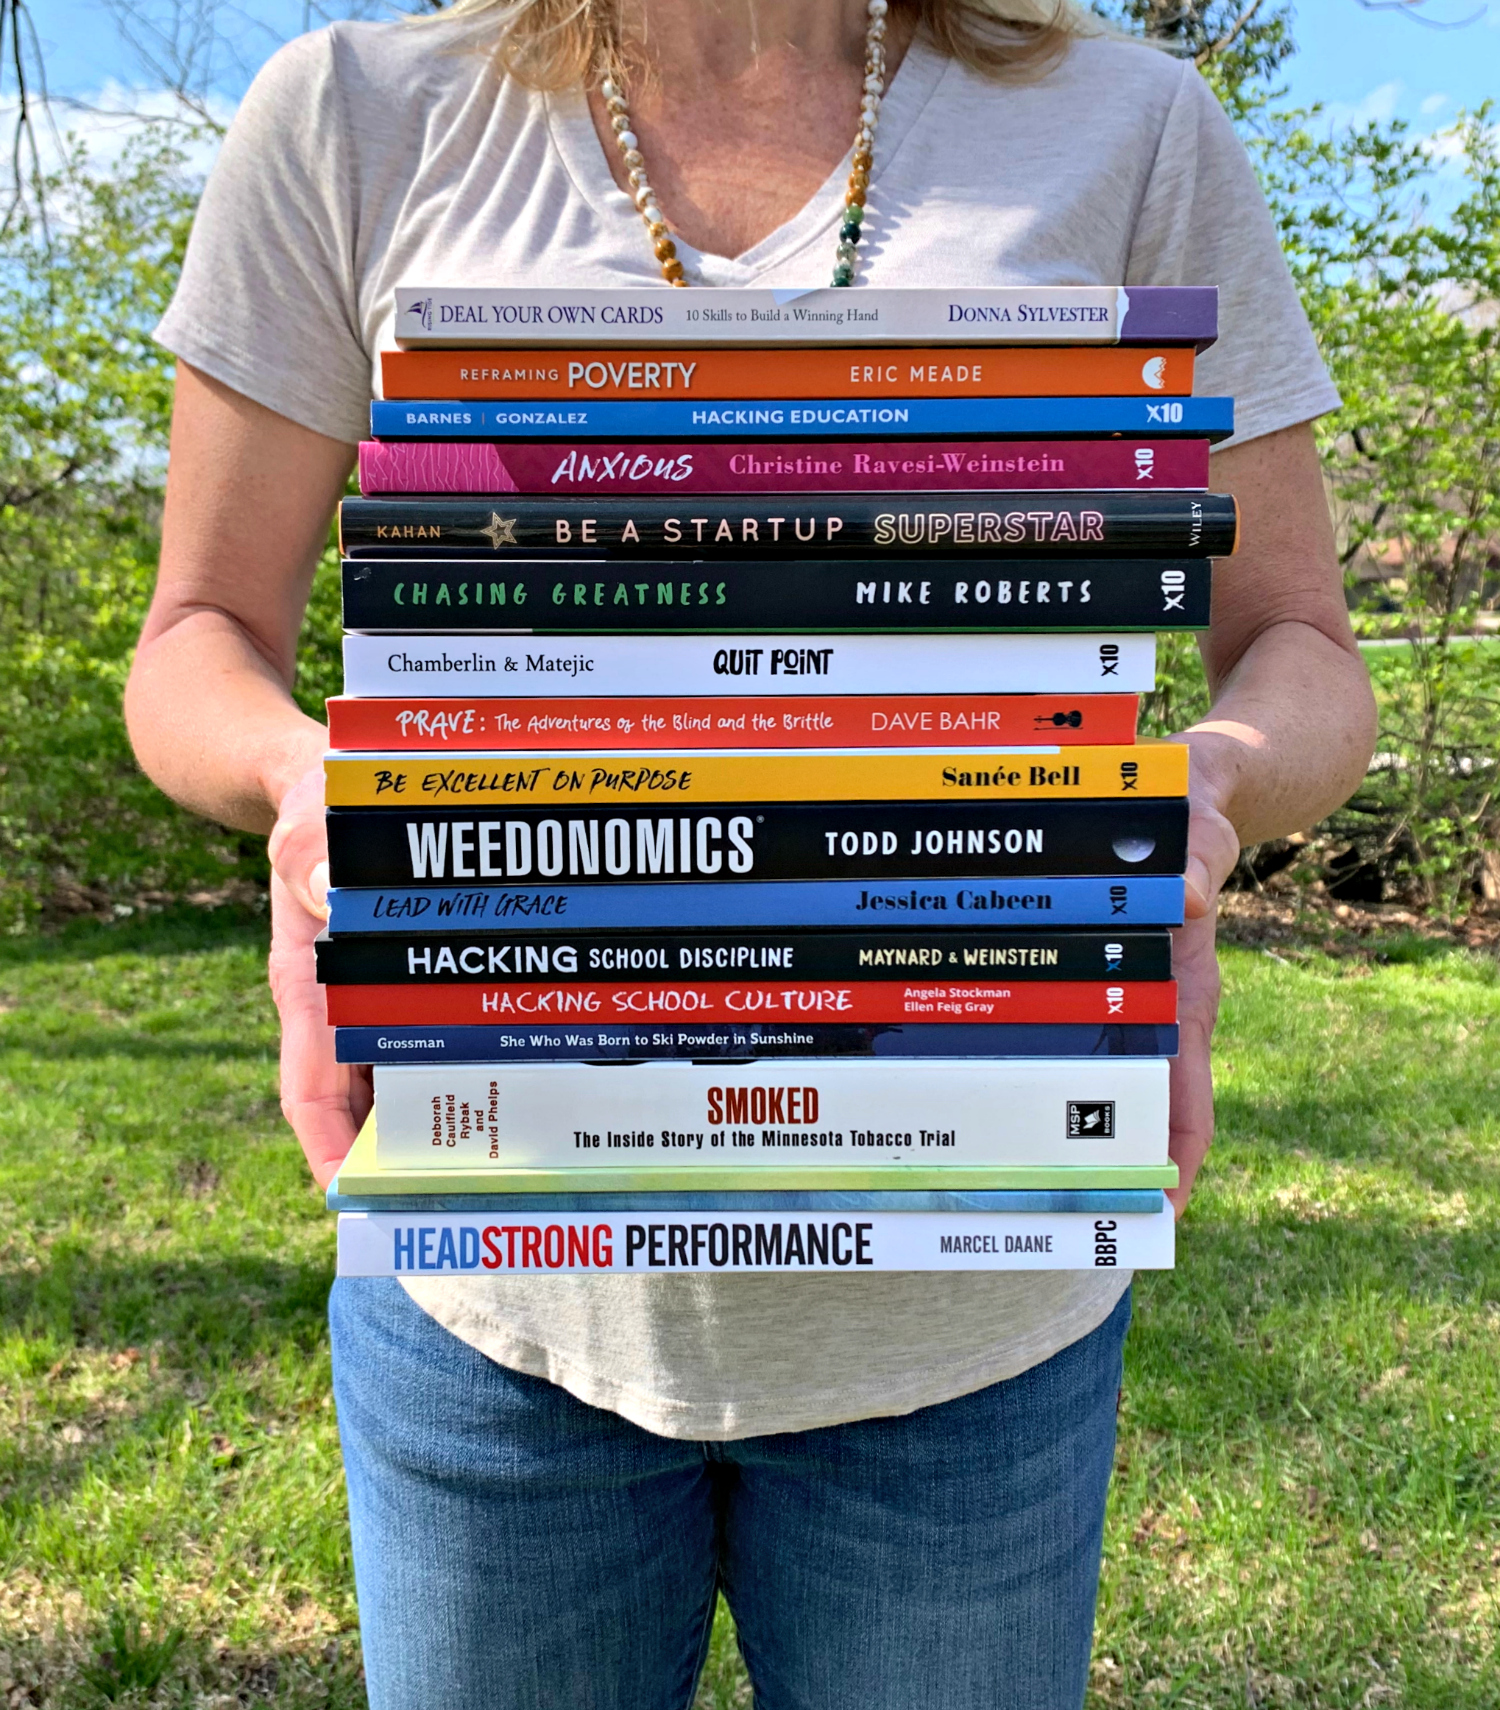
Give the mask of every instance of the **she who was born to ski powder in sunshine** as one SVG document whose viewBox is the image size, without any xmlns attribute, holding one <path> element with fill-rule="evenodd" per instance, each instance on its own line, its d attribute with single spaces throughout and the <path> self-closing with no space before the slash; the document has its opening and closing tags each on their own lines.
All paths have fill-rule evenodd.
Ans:
<svg viewBox="0 0 1500 1710">
<path fill-rule="evenodd" d="M 370 1101 L 367 1081 L 334 1061 L 311 949 L 325 911 L 320 726 L 291 701 L 295 643 L 313 568 L 362 436 L 398 285 L 617 286 L 799 286 L 852 276 L 851 310 L 865 287 L 1086 283 L 1219 286 L 1220 339 L 1198 359 L 1198 390 L 1236 398 L 1239 434 L 1215 456 L 1212 484 L 1242 504 L 1242 551 L 1219 566 L 1206 657 L 1215 706 L 1194 730 L 1189 924 L 1177 939 L 1183 1051 L 1175 1066 L 1172 1146 L 1186 1198 L 1210 1137 L 1214 898 L 1240 846 L 1313 824 L 1356 787 L 1374 743 L 1372 701 L 1349 631 L 1309 422 L 1335 405 L 1253 174 L 1228 121 L 1191 65 L 1026 0 L 645 0 L 463 0 L 433 21 L 335 24 L 291 42 L 263 68 L 238 112 L 202 200 L 178 292 L 158 335 L 180 360 L 160 581 L 130 682 L 127 713 L 140 762 L 169 794 L 218 822 L 273 834 L 273 988 L 283 1017 L 283 1105 L 320 1183 L 331 1177 Z M 1077 1709 L 1084 1691 L 1129 1293 L 1123 1272 L 340 1280 L 333 1293 L 333 1352 L 369 1697 L 375 1710 L 688 1705 L 722 1584 L 762 1710 Z M 650 233 L 630 195 L 602 86 L 619 79 L 653 190 Z M 840 237 L 855 130 L 874 150 L 852 168 L 867 210 L 857 247 Z M 866 54 L 884 54 L 881 88 L 864 107 Z"/>
</svg>

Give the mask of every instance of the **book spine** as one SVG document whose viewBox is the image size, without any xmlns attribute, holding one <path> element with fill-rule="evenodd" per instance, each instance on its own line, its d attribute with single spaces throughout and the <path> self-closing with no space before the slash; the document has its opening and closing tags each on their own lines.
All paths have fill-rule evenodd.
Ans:
<svg viewBox="0 0 1500 1710">
<path fill-rule="evenodd" d="M 1193 388 L 1194 354 L 1191 348 L 955 347 L 937 353 L 925 348 L 891 348 L 878 353 L 813 347 L 794 350 L 659 348 L 639 357 L 608 348 L 578 348 L 566 351 L 495 354 L 485 350 L 400 350 L 381 353 L 382 393 L 387 400 L 628 399 L 643 396 L 700 399 L 949 397 L 1127 395 L 1189 396 Z"/>
<path fill-rule="evenodd" d="M 1174 981 L 1108 983 L 1088 981 L 1018 982 L 1003 985 L 992 978 L 928 978 L 920 980 L 855 982 L 790 980 L 620 982 L 616 981 L 520 982 L 495 985 L 461 982 L 326 985 L 327 1019 L 334 1026 L 530 1024 L 584 1019 L 598 1021 L 648 1021 L 655 1017 L 712 1023 L 817 1020 L 864 1024 L 909 1021 L 991 1023 L 1175 1023 L 1177 991 Z"/>
<path fill-rule="evenodd" d="M 986 442 L 837 442 L 810 447 L 796 442 L 751 446 L 708 442 L 638 444 L 423 441 L 364 441 L 358 450 L 361 493 L 565 494 L 835 492 L 1199 489 L 1208 487 L 1209 441 L 1124 438 L 1112 439 Z"/>
<path fill-rule="evenodd" d="M 635 756 L 540 756 L 484 753 L 477 756 L 328 754 L 324 762 L 326 803 L 331 807 L 509 806 L 518 803 L 559 807 L 599 803 L 647 802 L 674 808 L 685 803 L 823 801 L 982 801 L 1185 796 L 1188 779 L 1188 749 L 1184 744 L 1150 743 L 1141 745 L 960 754 L 908 750 Z"/>
<path fill-rule="evenodd" d="M 329 1210 L 383 1212 L 545 1212 L 671 1215 L 675 1213 L 820 1212 L 831 1214 L 859 1211 L 966 1213 L 972 1212 L 1065 1213 L 1105 1216 L 1122 1213 L 1149 1214 L 1160 1211 L 1166 1202 L 1161 1188 L 951 1190 L 942 1188 L 900 1190 L 803 1190 L 757 1191 L 754 1187 L 691 1192 L 511 1193 L 494 1192 L 470 1194 L 409 1192 L 356 1194 L 342 1192 L 336 1179 L 325 1196 Z"/>
<path fill-rule="evenodd" d="M 665 293 L 661 288 L 549 289 L 402 287 L 396 290 L 395 336 L 401 347 L 443 347 L 644 345 L 1031 344 L 1209 344 L 1217 335 L 1217 290 L 1213 287 L 1138 287 L 1069 285 L 942 289 L 862 287 L 857 295 L 831 288 L 795 292 L 763 288 L 715 290 L 712 305 L 683 302 L 685 293 Z"/>
<path fill-rule="evenodd" d="M 1103 633 L 1083 635 L 810 636 L 788 641 L 747 642 L 743 637 L 651 635 L 571 638 L 565 642 L 467 635 L 455 643 L 448 638 L 403 634 L 398 639 L 349 633 L 343 643 L 345 692 L 355 697 L 390 696 L 414 691 L 443 698 L 500 690 L 547 698 L 656 694 L 666 683 L 683 696 L 780 696 L 812 689 L 838 695 L 966 693 L 1075 693 L 1093 689 L 1145 694 L 1154 688 L 1156 642 L 1152 634 Z"/>
<path fill-rule="evenodd" d="M 569 930 L 661 929 L 818 928 L 889 926 L 926 928 L 967 923 L 1033 926 L 1176 926 L 1183 921 L 1184 880 L 1170 876 L 1101 878 L 1048 876 L 1010 883 L 971 878 L 933 879 L 887 884 L 857 881 L 727 884 L 705 882 L 598 885 L 443 886 L 390 889 L 333 888 L 329 893 L 330 927 L 335 934 L 516 928 Z"/>
<path fill-rule="evenodd" d="M 681 559 L 711 563 L 744 558 L 863 557 L 873 561 L 918 553 L 960 559 L 1053 558 L 1192 555 L 1222 558 L 1236 550 L 1238 509 L 1231 494 L 1160 492 L 1019 493 L 1004 500 L 904 492 L 887 496 L 841 495 L 827 499 L 760 502 L 704 498 L 685 507 L 677 496 L 599 497 L 509 497 L 498 504 L 451 499 L 356 498 L 343 500 L 339 514 L 340 546 L 346 556 L 463 555 L 482 560 L 559 559 L 558 574 L 577 561 Z"/>
<path fill-rule="evenodd" d="M 1171 977 L 1171 938 L 1166 931 L 926 931 L 919 936 L 875 931 L 738 934 L 719 929 L 687 935 L 642 931 L 590 934 L 472 932 L 464 936 L 322 933 L 315 942 L 317 977 L 325 984 L 382 984 L 466 981 L 596 980 L 607 977 L 664 980 L 715 972 L 813 980 L 887 980 L 894 976 L 1002 972 L 1008 980 L 1165 980 Z"/>
<path fill-rule="evenodd" d="M 875 1024 L 814 1023 L 791 1026 L 736 1025 L 723 1027 L 586 1023 L 559 1028 L 505 1026 L 403 1027 L 339 1026 L 335 1031 L 336 1060 L 342 1063 L 386 1065 L 464 1063 L 765 1058 L 999 1058 L 1176 1056 L 1179 1029 L 1173 1024 Z"/>
<path fill-rule="evenodd" d="M 338 1217 L 339 1276 L 476 1275 L 535 1273 L 882 1271 L 1172 1269 L 1176 1229 L 1170 1207 L 1153 1214 L 863 1212 L 838 1214 L 706 1213 L 698 1219 L 591 1213 L 505 1214 L 504 1226 L 486 1213 L 343 1212 Z"/>
<path fill-rule="evenodd" d="M 373 1129 L 370 1152 L 361 1164 L 351 1152 L 338 1169 L 338 1186 L 356 1197 L 446 1199 L 479 1195 L 496 1200 L 519 1194 L 600 1195 L 758 1191 L 767 1192 L 948 1192 L 1144 1190 L 1173 1188 L 1180 1183 L 1174 1163 L 1091 1166 L 1030 1164 L 974 1167 L 936 1164 L 759 1164 L 743 1170 L 728 1164 L 709 1175 L 699 1165 L 660 1161 L 635 1167 L 620 1164 L 542 1169 L 500 1167 L 489 1163 L 480 1168 L 383 1168 L 374 1159 Z M 600 1065 L 584 1065 L 586 1072 L 603 1072 Z"/>
<path fill-rule="evenodd" d="M 737 804 L 670 814 L 628 805 L 584 815 L 531 807 L 507 808 L 504 818 L 475 818 L 473 810 L 427 809 L 419 819 L 387 808 L 330 810 L 326 818 L 333 885 L 470 884 L 479 881 L 566 880 L 607 886 L 636 880 L 709 878 L 718 881 L 967 879 L 1050 875 L 1127 876 L 1185 872 L 1187 803 L 1177 798 L 1138 801 L 1038 801 L 1025 803 Z"/>
<path fill-rule="evenodd" d="M 658 632 L 768 634 L 889 632 L 902 634 L 1204 629 L 1209 623 L 1211 564 L 1208 558 L 896 560 L 594 561 L 573 563 L 409 558 L 343 560 L 343 620 L 346 630 L 384 632 L 501 632 L 524 636 Z"/>
<path fill-rule="evenodd" d="M 826 1060 L 794 1067 L 768 1063 L 395 1067 L 374 1069 L 376 1156 L 380 1169 L 591 1168 L 661 1164 L 705 1171 L 791 1165 L 813 1169 L 839 1165 L 1070 1166 L 1166 1163 L 1168 1062 L 1154 1058 L 1041 1061 L 906 1061 L 890 1064 Z"/>
<path fill-rule="evenodd" d="M 379 440 L 508 440 L 513 439 L 642 440 L 824 440 L 877 434 L 883 438 L 1073 438 L 1104 435 L 1225 439 L 1234 432 L 1234 406 L 1231 398 L 1050 397 L 1018 399 L 903 399 L 877 403 L 780 399 L 740 404 L 658 400 L 484 403 L 454 400 L 374 401 L 371 406 L 371 436 Z"/>
<path fill-rule="evenodd" d="M 842 696 L 827 694 L 769 698 L 652 696 L 578 699 L 565 704 L 537 698 L 477 698 L 464 703 L 439 699 L 330 697 L 327 703 L 330 747 L 335 750 L 631 749 L 714 748 L 984 747 L 1050 744 L 1062 746 L 1130 744 L 1135 741 L 1139 698 L 1132 695 L 1027 695 Z"/>
</svg>

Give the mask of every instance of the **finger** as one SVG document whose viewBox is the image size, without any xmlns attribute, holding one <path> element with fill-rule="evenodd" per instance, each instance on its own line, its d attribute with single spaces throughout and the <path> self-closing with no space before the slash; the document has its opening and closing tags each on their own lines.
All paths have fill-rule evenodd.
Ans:
<svg viewBox="0 0 1500 1710">
<path fill-rule="evenodd" d="M 356 1088 L 350 1068 L 336 1062 L 334 1030 L 328 1025 L 323 988 L 317 983 L 312 944 L 320 923 L 300 907 L 278 875 L 272 874 L 273 939 L 269 967 L 271 986 L 281 1020 L 281 1100 L 283 1112 L 296 1133 L 316 1179 L 324 1186 L 349 1148 L 370 1105 L 367 1077 Z"/>
<path fill-rule="evenodd" d="M 1187 1203 L 1197 1172 L 1211 1144 L 1214 1130 L 1213 1090 L 1210 1049 L 1219 1004 L 1220 980 L 1214 949 L 1215 920 L 1210 916 L 1185 925 L 1174 933 L 1174 969 L 1179 985 L 1179 1054 L 1171 1067 L 1169 1153 L 1179 1168 L 1179 1186 L 1168 1195 L 1180 1215 Z"/>
<path fill-rule="evenodd" d="M 1191 1195 L 1197 1174 L 1212 1143 L 1214 1131 L 1213 1092 L 1209 1044 L 1211 1028 L 1189 1020 L 1181 1029 L 1179 1056 L 1173 1061 L 1171 1073 L 1171 1110 L 1168 1154 L 1179 1169 L 1179 1183 L 1166 1194 L 1178 1218 L 1183 1214 Z"/>
<path fill-rule="evenodd" d="M 1197 919 L 1211 913 L 1219 892 L 1239 858 L 1240 844 L 1232 826 L 1225 816 L 1212 809 L 1198 809 L 1192 813 L 1189 824 L 1189 847 L 1185 871 L 1187 919 Z"/>
<path fill-rule="evenodd" d="M 281 1105 L 284 1116 L 297 1135 L 313 1177 L 320 1188 L 326 1188 L 353 1144 L 357 1132 L 346 1092 L 319 1098 L 294 1098 L 283 1095 Z"/>
</svg>

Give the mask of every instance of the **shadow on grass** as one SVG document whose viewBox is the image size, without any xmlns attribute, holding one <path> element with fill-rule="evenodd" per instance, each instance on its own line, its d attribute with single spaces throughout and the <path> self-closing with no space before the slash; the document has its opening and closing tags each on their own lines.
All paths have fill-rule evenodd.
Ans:
<svg viewBox="0 0 1500 1710">
<path fill-rule="evenodd" d="M 238 947 L 269 948 L 269 921 L 264 911 L 230 905 L 207 910 L 180 904 L 153 915 L 139 915 L 109 924 L 89 918 L 71 922 L 53 932 L 33 933 L 11 939 L 0 939 L 0 969 L 121 954 L 176 955 Z"/>
<path fill-rule="evenodd" d="M 326 1259 L 295 1262 L 231 1252 L 218 1259 L 153 1259 L 148 1255 L 94 1257 L 85 1241 L 66 1237 L 54 1242 L 40 1267 L 0 1271 L 0 1327 L 33 1338 L 46 1333 L 74 1348 L 115 1352 L 145 1346 L 160 1346 L 175 1363 L 186 1365 L 204 1359 L 236 1362 L 277 1351 L 291 1342 L 307 1353 L 326 1336 L 326 1304 L 335 1266 L 330 1241 Z"/>
<path fill-rule="evenodd" d="M 94 1061 L 112 1058 L 152 1060 L 273 1061 L 276 1055 L 275 1040 L 256 1042 L 252 1040 L 201 1037 L 173 1038 L 170 1034 L 150 1035 L 134 1030 L 127 1020 L 108 1029 L 28 1031 L 9 1023 L 0 1032 L 0 1052 L 26 1053 L 46 1061 Z M 184 1032 L 194 1024 L 184 1021 Z"/>
<path fill-rule="evenodd" d="M 30 1381 L 44 1387 L 54 1378 L 67 1382 L 70 1369 L 100 1365 L 129 1374 L 145 1358 L 149 1380 L 115 1392 L 103 1409 L 47 1403 L 29 1433 L 18 1428 L 0 1452 L 4 1506 L 13 1519 L 31 1505 L 55 1506 L 94 1473 L 108 1479 L 112 1462 L 133 1443 L 159 1445 L 174 1439 L 186 1414 L 219 1383 L 249 1380 L 258 1368 L 280 1368 L 294 1349 L 304 1361 L 321 1356 L 327 1341 L 326 1306 L 334 1262 L 293 1263 L 244 1255 L 211 1260 L 92 1259 L 82 1245 L 63 1241 L 40 1268 L 0 1271 L 0 1336 L 8 1332 L 45 1349 L 47 1359 L 64 1350 L 48 1373 L 36 1372 Z M 87 1414 L 90 1430 L 77 1441 L 55 1434 Z"/>
</svg>

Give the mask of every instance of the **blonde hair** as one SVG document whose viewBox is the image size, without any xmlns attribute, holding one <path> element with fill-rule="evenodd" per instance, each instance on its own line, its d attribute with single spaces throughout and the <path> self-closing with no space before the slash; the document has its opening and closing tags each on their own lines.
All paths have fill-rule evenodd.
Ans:
<svg viewBox="0 0 1500 1710">
<path fill-rule="evenodd" d="M 622 75 L 618 0 L 455 0 L 452 5 L 419 21 L 466 24 L 491 47 L 500 70 L 530 88 L 552 91 L 596 87 L 605 77 Z M 990 79 L 1018 81 L 1044 74 L 1061 57 L 1073 37 L 1098 30 L 1075 0 L 891 0 L 891 8 L 914 16 L 918 30 L 936 50 Z"/>
</svg>

